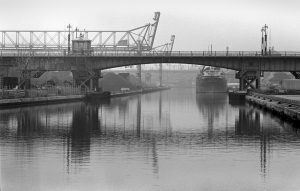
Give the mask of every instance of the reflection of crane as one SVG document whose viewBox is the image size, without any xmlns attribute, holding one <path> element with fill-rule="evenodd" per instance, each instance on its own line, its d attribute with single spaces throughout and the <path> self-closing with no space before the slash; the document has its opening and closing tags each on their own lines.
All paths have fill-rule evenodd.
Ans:
<svg viewBox="0 0 300 191">
<path fill-rule="evenodd" d="M 139 95 L 137 99 L 138 99 L 137 102 L 138 100 L 137 105 L 137 119 L 136 124 L 137 122 L 136 126 L 137 124 L 136 128 L 137 136 L 140 137 L 141 131 L 141 95 Z"/>
<path fill-rule="evenodd" d="M 156 52 L 159 51 L 159 52 L 163 51 L 167 54 L 170 54 L 172 52 L 174 44 L 175 39 L 175 35 L 172 35 L 169 43 L 164 44 L 153 48 L 152 51 Z M 162 63 L 160 63 L 159 66 L 159 72 L 160 86 L 162 86 Z"/>
</svg>

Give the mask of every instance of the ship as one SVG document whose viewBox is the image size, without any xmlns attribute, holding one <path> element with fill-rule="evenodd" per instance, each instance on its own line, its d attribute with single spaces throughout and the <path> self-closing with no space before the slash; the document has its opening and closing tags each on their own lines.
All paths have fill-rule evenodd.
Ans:
<svg viewBox="0 0 300 191">
<path fill-rule="evenodd" d="M 220 68 L 216 67 L 204 66 L 203 68 L 197 76 L 196 81 L 196 92 L 199 93 L 223 93 L 227 92 L 227 81 L 223 72 L 222 72 Z"/>
</svg>

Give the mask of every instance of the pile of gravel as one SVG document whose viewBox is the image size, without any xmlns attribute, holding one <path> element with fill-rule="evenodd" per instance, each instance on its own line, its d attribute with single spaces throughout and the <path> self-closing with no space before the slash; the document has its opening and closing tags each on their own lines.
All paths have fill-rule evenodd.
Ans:
<svg viewBox="0 0 300 191">
<path fill-rule="evenodd" d="M 110 72 L 105 74 L 104 74 L 102 79 L 100 80 L 99 81 L 99 87 L 102 87 L 102 90 L 105 91 L 115 92 L 120 91 L 121 88 L 128 88 L 131 90 L 137 89 L 138 88 L 123 77 L 119 75 L 112 72 Z"/>
</svg>

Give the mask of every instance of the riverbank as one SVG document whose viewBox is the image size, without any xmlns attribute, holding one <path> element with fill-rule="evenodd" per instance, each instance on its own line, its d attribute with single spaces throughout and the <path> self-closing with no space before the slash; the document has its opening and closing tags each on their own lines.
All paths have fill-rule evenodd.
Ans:
<svg viewBox="0 0 300 191">
<path fill-rule="evenodd" d="M 296 95 L 270 95 L 255 93 L 251 93 L 247 95 L 246 96 L 246 101 L 259 106 L 277 114 L 281 116 L 284 116 L 292 120 L 299 121 L 300 121 L 300 95 L 294 96 Z"/>
<path fill-rule="evenodd" d="M 44 97 L 26 98 L 22 98 L 8 99 L 4 99 L 0 100 L 0 107 L 26 106 L 31 105 L 56 103 L 63 102 L 70 102 L 79 101 L 84 99 L 85 95 L 68 95 L 66 96 L 54 96 Z"/>
<path fill-rule="evenodd" d="M 0 108 L 9 107 L 27 106 L 34 105 L 45 105 L 55 103 L 71 102 L 82 101 L 86 99 L 86 95 L 68 95 L 64 96 L 54 96 L 44 97 L 24 98 L 3 99 L 0 99 Z M 116 97 L 127 96 L 131 95 L 149 93 L 157 91 L 163 91 L 161 90 L 171 89 L 168 87 L 156 87 L 154 88 L 148 88 L 140 90 L 132 91 L 125 92 L 113 93 L 109 96 L 104 98 L 100 96 L 99 97 L 98 99 L 108 99 Z"/>
</svg>

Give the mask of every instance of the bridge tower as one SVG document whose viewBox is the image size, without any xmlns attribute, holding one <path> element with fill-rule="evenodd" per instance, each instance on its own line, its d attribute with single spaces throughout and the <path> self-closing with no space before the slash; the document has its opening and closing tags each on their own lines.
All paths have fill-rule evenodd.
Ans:
<svg viewBox="0 0 300 191">
<path fill-rule="evenodd" d="M 237 71 L 236 78 L 238 78 L 240 81 L 240 90 L 255 89 L 259 89 L 260 87 L 260 77 L 264 76 L 263 75 L 262 71 L 261 73 L 260 64 L 258 63 L 245 63 L 242 68 L 238 73 Z M 264 56 L 268 55 L 267 32 L 268 27 L 266 24 L 262 27 L 261 31 L 262 35 L 261 40 L 261 55 Z"/>
<path fill-rule="evenodd" d="M 91 42 L 92 41 L 86 38 L 82 35 L 84 34 L 80 33 L 79 38 L 72 40 L 72 55 L 78 56 L 75 60 L 76 67 L 72 71 L 74 81 L 76 86 L 80 86 L 82 90 L 89 91 L 101 91 L 99 88 L 99 84 L 98 82 L 101 77 L 101 70 L 99 70 L 95 68 L 90 68 L 86 67 L 87 64 L 86 57 L 92 53 Z M 68 50 L 69 52 L 69 48 L 68 46 Z"/>
</svg>

